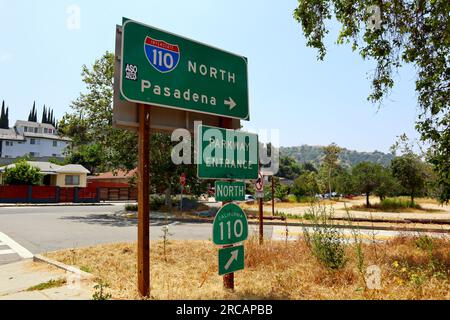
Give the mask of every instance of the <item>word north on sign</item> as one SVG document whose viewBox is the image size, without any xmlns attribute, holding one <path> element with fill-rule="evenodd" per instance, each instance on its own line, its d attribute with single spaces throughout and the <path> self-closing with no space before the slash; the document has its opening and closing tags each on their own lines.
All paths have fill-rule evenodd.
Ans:
<svg viewBox="0 0 450 320">
<path fill-rule="evenodd" d="M 248 67 L 246 58 L 152 27 L 130 20 L 124 19 L 123 23 L 120 89 L 122 97 L 131 102 L 196 112 L 245 120 L 249 120 Z"/>
<path fill-rule="evenodd" d="M 237 182 L 215 181 L 215 199 L 217 202 L 236 201 L 241 201 L 245 200 L 245 194 L 246 186 L 245 182 Z"/>
</svg>

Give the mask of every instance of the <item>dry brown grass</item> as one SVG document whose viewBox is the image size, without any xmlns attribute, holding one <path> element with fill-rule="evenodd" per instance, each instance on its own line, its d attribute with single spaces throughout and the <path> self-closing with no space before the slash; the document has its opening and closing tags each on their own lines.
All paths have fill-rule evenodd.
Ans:
<svg viewBox="0 0 450 320">
<path fill-rule="evenodd" d="M 268 241 L 264 246 L 259 246 L 255 240 L 246 241 L 246 270 L 235 274 L 236 291 L 232 292 L 225 291 L 222 286 L 222 278 L 217 275 L 217 249 L 212 243 L 204 241 L 170 241 L 167 263 L 165 262 L 161 243 L 152 243 L 151 254 L 151 285 L 152 299 L 341 299 L 450 299 L 449 271 L 450 265 L 450 244 L 448 240 L 435 240 L 432 256 L 425 250 L 418 248 L 414 238 L 398 238 L 392 241 L 382 244 L 363 245 L 366 265 L 378 265 L 382 270 L 382 290 L 364 290 L 364 283 L 356 267 L 355 251 L 352 245 L 347 248 L 348 264 L 340 271 L 331 271 L 323 267 L 312 255 L 303 241 L 285 243 Z M 77 266 L 92 270 L 93 274 L 110 285 L 109 291 L 115 299 L 140 299 L 136 289 L 136 244 L 125 243 L 108 245 L 50 253 L 50 257 L 69 264 L 74 261 Z M 434 261 L 443 275 L 431 270 L 430 261 Z M 423 279 L 417 284 L 414 273 L 422 274 Z"/>
</svg>

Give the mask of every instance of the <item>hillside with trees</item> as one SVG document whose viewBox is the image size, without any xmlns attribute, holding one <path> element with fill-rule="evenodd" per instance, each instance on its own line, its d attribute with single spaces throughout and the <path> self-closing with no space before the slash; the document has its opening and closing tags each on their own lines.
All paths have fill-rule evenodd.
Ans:
<svg viewBox="0 0 450 320">
<path fill-rule="evenodd" d="M 343 148 L 339 156 L 339 164 L 343 167 L 348 168 L 353 167 L 362 162 L 370 162 L 382 165 L 383 166 L 388 166 L 395 155 L 377 151 L 371 152 L 360 152 Z M 325 157 L 324 148 L 320 146 L 316 146 L 302 145 L 303 146 L 285 147 L 280 148 L 280 155 L 294 158 L 301 163 L 312 163 L 317 168 L 319 167 Z"/>
</svg>

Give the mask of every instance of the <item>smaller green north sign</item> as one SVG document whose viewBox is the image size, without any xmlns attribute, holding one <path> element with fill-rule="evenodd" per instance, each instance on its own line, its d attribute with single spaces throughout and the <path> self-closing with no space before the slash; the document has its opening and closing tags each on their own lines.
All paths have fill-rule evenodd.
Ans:
<svg viewBox="0 0 450 320">
<path fill-rule="evenodd" d="M 231 245 L 245 241 L 248 237 L 248 221 L 246 215 L 242 209 L 237 205 L 233 203 L 230 203 L 221 208 L 218 212 L 215 218 L 213 225 L 213 240 L 214 244 L 219 245 Z"/>
<path fill-rule="evenodd" d="M 219 275 L 224 275 L 238 271 L 243 270 L 245 265 L 244 260 L 245 262 L 244 251 L 244 246 L 237 246 L 221 249 L 219 249 Z"/>
<path fill-rule="evenodd" d="M 197 154 L 198 176 L 201 179 L 248 179 L 250 180 L 258 178 L 259 167 L 258 162 L 259 151 L 258 142 L 258 135 L 241 131 L 225 129 L 200 125 L 198 131 L 198 150 Z"/>
<path fill-rule="evenodd" d="M 245 182 L 234 182 L 216 181 L 215 186 L 215 197 L 216 201 L 241 201 L 245 200 L 245 191 L 246 187 Z"/>
</svg>

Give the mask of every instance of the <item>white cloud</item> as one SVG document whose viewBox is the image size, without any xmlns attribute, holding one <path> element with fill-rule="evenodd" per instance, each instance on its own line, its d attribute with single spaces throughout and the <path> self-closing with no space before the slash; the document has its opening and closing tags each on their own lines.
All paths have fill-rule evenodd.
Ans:
<svg viewBox="0 0 450 320">
<path fill-rule="evenodd" d="M 13 54 L 9 52 L 4 51 L 0 51 L 0 63 L 4 63 L 9 61 L 13 59 Z"/>
</svg>

